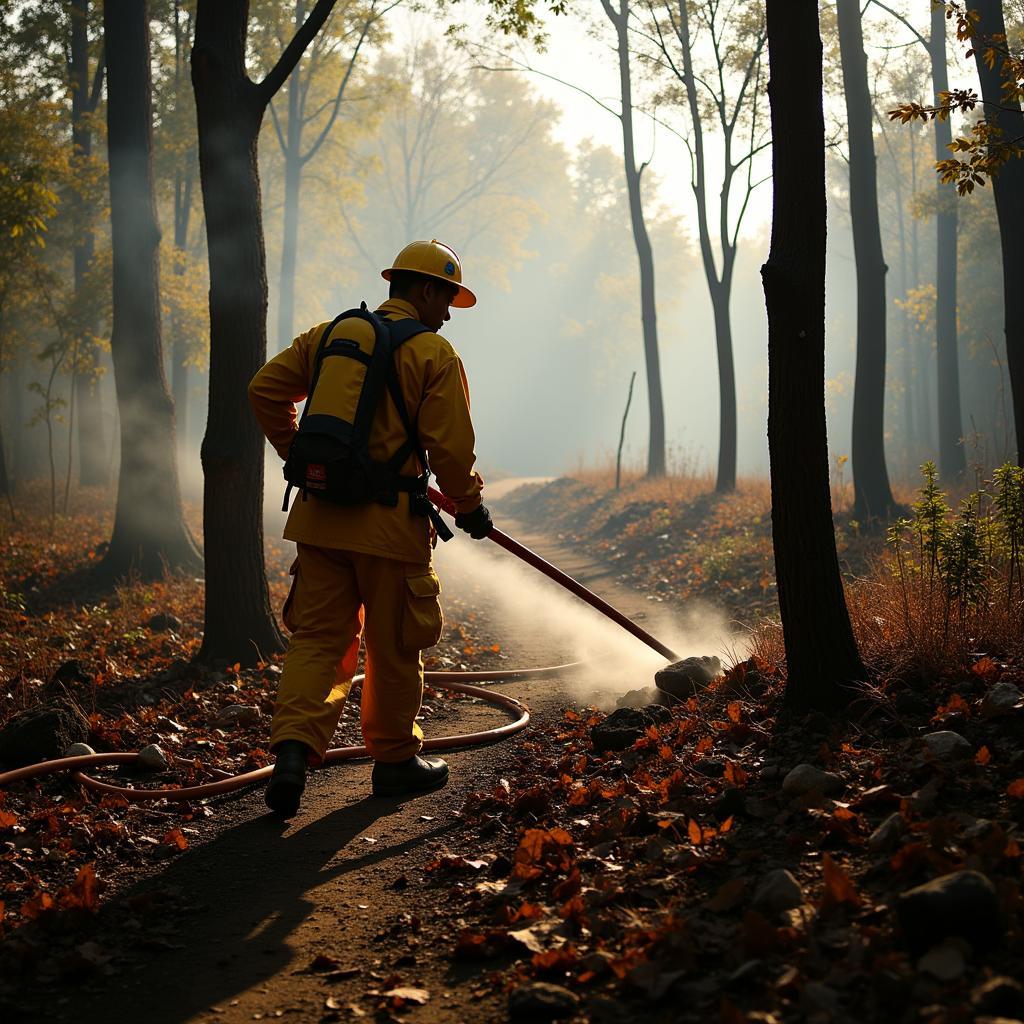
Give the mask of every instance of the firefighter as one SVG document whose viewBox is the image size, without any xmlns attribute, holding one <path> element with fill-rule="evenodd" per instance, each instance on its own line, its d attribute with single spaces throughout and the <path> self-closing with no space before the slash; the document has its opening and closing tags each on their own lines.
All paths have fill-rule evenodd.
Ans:
<svg viewBox="0 0 1024 1024">
<path fill-rule="evenodd" d="M 423 734 L 416 720 L 421 705 L 423 678 L 422 650 L 437 644 L 441 635 L 440 582 L 430 562 L 435 536 L 427 515 L 417 514 L 412 494 L 401 492 L 396 508 L 377 503 L 342 505 L 303 495 L 293 503 L 283 535 L 298 545 L 292 584 L 282 615 L 291 635 L 273 715 L 271 745 L 277 761 L 264 798 L 273 811 L 289 816 L 297 812 L 308 766 L 321 764 L 351 688 L 362 633 L 367 653 L 360 714 L 364 741 L 373 760 L 372 791 L 376 796 L 400 796 L 439 788 L 447 782 L 448 766 L 441 758 L 420 756 Z M 381 275 L 391 287 L 377 314 L 393 321 L 413 317 L 426 328 L 399 347 L 394 355 L 401 395 L 439 487 L 457 506 L 456 525 L 478 540 L 491 530 L 491 516 L 481 500 L 482 479 L 475 469 L 474 436 L 465 371 L 456 350 L 437 332 L 450 317 L 450 307 L 471 308 L 477 300 L 463 283 L 461 262 L 452 248 L 435 240 L 412 242 Z M 249 399 L 263 432 L 284 460 L 297 430 L 296 403 L 309 395 L 317 348 L 328 325 L 322 323 L 303 334 L 258 372 L 249 386 Z M 410 440 L 391 395 L 385 396 L 375 412 L 369 442 L 370 458 L 385 460 Z M 331 338 L 360 338 L 373 327 L 352 317 L 331 328 Z M 424 471 L 414 453 L 401 472 L 413 477 Z M 321 379 L 314 400 L 321 407 L 331 402 Z"/>
</svg>

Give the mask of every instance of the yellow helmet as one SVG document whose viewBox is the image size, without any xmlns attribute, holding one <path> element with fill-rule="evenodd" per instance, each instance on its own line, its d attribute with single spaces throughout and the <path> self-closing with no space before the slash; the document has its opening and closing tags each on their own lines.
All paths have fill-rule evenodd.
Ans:
<svg viewBox="0 0 1024 1024">
<path fill-rule="evenodd" d="M 433 239 L 429 241 L 415 241 L 407 245 L 396 257 L 391 267 L 381 271 L 381 277 L 390 282 L 394 271 L 409 271 L 435 278 L 457 286 L 458 290 L 451 304 L 458 308 L 472 307 L 477 301 L 474 293 L 462 284 L 461 262 L 457 254 L 448 246 Z"/>
</svg>

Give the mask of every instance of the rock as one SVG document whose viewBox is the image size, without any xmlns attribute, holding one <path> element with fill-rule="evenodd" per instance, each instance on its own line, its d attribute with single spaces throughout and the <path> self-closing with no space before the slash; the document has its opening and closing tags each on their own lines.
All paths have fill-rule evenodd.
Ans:
<svg viewBox="0 0 1024 1024">
<path fill-rule="evenodd" d="M 656 687 L 641 687 L 627 692 L 617 699 L 615 708 L 639 708 L 648 706 L 652 704 L 657 704 L 662 696 L 661 692 Z"/>
<path fill-rule="evenodd" d="M 47 687 L 64 687 L 71 683 L 92 683 L 92 678 L 78 660 L 71 659 L 64 662 L 56 669 Z"/>
<path fill-rule="evenodd" d="M 921 739 L 926 756 L 931 760 L 940 763 L 948 763 L 960 761 L 973 756 L 973 747 L 962 735 L 950 730 L 943 730 L 924 735 Z"/>
<path fill-rule="evenodd" d="M 659 705 L 650 705 L 643 708 L 620 708 L 612 712 L 601 722 L 591 728 L 590 733 L 595 753 L 623 750 L 627 749 L 643 736 L 647 728 L 671 717 L 667 709 Z"/>
<path fill-rule="evenodd" d="M 905 832 L 905 823 L 901 812 L 894 812 L 887 817 L 874 831 L 868 839 L 868 848 L 874 853 L 881 853 L 890 851 L 896 847 Z"/>
<path fill-rule="evenodd" d="M 994 717 L 1013 712 L 1024 696 L 1018 687 L 1009 681 L 1002 681 L 995 684 L 984 697 L 981 704 L 981 712 L 988 717 Z"/>
<path fill-rule="evenodd" d="M 169 760 L 166 754 L 160 746 L 156 744 L 149 744 L 139 751 L 137 764 L 142 768 L 149 771 L 161 771 L 166 770 L 169 766 Z"/>
<path fill-rule="evenodd" d="M 76 742 L 67 747 L 63 755 L 65 757 L 87 756 L 95 754 L 95 750 L 87 744 L 82 742 Z"/>
<path fill-rule="evenodd" d="M 793 768 L 785 777 L 782 784 L 782 792 L 790 796 L 799 796 L 814 792 L 819 792 L 825 794 L 837 793 L 843 789 L 845 784 L 841 777 L 807 763 L 803 763 Z"/>
<path fill-rule="evenodd" d="M 255 705 L 228 705 L 219 712 L 212 724 L 220 728 L 254 724 L 261 719 L 262 715 L 260 708 Z"/>
<path fill-rule="evenodd" d="M 579 999 L 573 992 L 561 986 L 544 982 L 534 982 L 511 991 L 509 995 L 509 1011 L 512 1019 L 519 1020 L 530 1018 L 541 1020 L 552 1020 L 573 1015 L 579 1004 Z"/>
<path fill-rule="evenodd" d="M 819 982 L 810 981 L 805 984 L 801 993 L 801 1002 L 806 1011 L 834 1015 L 839 1011 L 840 1005 L 839 995 L 837 991 Z"/>
<path fill-rule="evenodd" d="M 88 720 L 75 705 L 65 704 L 60 706 L 44 705 L 17 714 L 10 719 L 0 732 L 0 763 L 10 766 L 19 766 L 59 757 L 73 743 L 86 741 L 89 734 Z"/>
<path fill-rule="evenodd" d="M 1024 1018 L 1024 987 L 1015 979 L 1005 976 L 995 976 L 981 983 L 972 991 L 970 999 L 973 1009 L 979 1013 L 1015 1018 Z"/>
<path fill-rule="evenodd" d="M 148 628 L 154 632 L 163 632 L 170 631 L 180 634 L 183 626 L 182 621 L 171 613 L 161 612 L 152 616 L 147 623 Z"/>
<path fill-rule="evenodd" d="M 658 689 L 679 699 L 686 699 L 705 689 L 709 683 L 721 673 L 721 662 L 716 656 L 693 656 L 667 666 L 656 673 L 655 684 Z"/>
<path fill-rule="evenodd" d="M 802 888 L 791 872 L 785 869 L 776 869 L 764 875 L 757 885 L 753 899 L 754 905 L 772 915 L 778 914 L 785 910 L 801 906 L 804 900 Z"/>
<path fill-rule="evenodd" d="M 900 895 L 896 903 L 896 915 L 911 949 L 924 950 L 947 937 L 960 937 L 981 948 L 991 946 L 1002 936 L 1003 926 L 998 899 L 992 882 L 982 873 L 974 870 L 960 870 L 937 878 Z"/>
<path fill-rule="evenodd" d="M 921 957 L 917 965 L 919 970 L 942 982 L 951 982 L 962 976 L 966 967 L 963 952 L 954 943 L 945 943 L 934 947 Z"/>
</svg>

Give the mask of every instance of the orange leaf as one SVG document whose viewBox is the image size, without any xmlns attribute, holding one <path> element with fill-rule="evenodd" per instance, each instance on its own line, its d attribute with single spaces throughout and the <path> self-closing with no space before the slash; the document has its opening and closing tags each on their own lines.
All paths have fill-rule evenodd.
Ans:
<svg viewBox="0 0 1024 1024">
<path fill-rule="evenodd" d="M 96 911 L 98 907 L 98 887 L 94 863 L 90 863 L 83 866 L 78 872 L 74 882 L 70 888 L 61 893 L 60 901 L 62 908 Z"/>
<path fill-rule="evenodd" d="M 971 667 L 971 672 L 976 675 L 984 679 L 988 679 L 997 675 L 999 671 L 999 664 L 991 658 L 986 656 L 982 658 Z"/>
<path fill-rule="evenodd" d="M 17 816 L 12 813 L 0 809 L 0 828 L 10 828 L 17 824 L 18 820 Z"/>
<path fill-rule="evenodd" d="M 711 751 L 713 747 L 713 742 L 710 736 L 705 736 L 696 744 L 695 753 L 700 754 L 705 754 Z"/>
<path fill-rule="evenodd" d="M 745 785 L 749 779 L 748 773 L 740 766 L 730 761 L 731 762 L 727 762 L 724 774 L 726 780 L 731 784 L 737 787 Z"/>
<path fill-rule="evenodd" d="M 55 902 L 53 897 L 49 893 L 41 891 L 22 905 L 21 910 L 22 917 L 32 920 L 38 918 L 41 914 L 51 910 L 55 907 Z"/>
<path fill-rule="evenodd" d="M 734 822 L 734 817 L 729 815 L 722 823 L 719 828 L 719 833 L 724 834 L 730 831 Z"/>
<path fill-rule="evenodd" d="M 847 903 L 858 907 L 862 901 L 853 883 L 849 877 L 828 853 L 824 853 L 822 865 L 825 885 L 825 895 L 823 903 L 827 905 L 836 905 Z"/>
<path fill-rule="evenodd" d="M 728 704 L 727 709 L 727 714 L 730 720 L 735 724 L 739 724 L 742 717 L 742 704 L 738 701 L 733 701 Z"/>
<path fill-rule="evenodd" d="M 703 838 L 703 833 L 701 828 L 697 822 L 691 818 L 688 824 L 688 835 L 691 841 L 695 845 L 700 845 Z"/>
<path fill-rule="evenodd" d="M 1007 793 L 1010 797 L 1019 798 L 1024 798 L 1024 778 L 1020 778 L 1010 783 L 1007 789 Z"/>
<path fill-rule="evenodd" d="M 180 829 L 175 828 L 167 832 L 163 838 L 162 843 L 175 846 L 180 850 L 184 850 L 188 847 L 188 842 Z"/>
<path fill-rule="evenodd" d="M 671 762 L 674 758 L 674 754 L 672 748 L 666 744 L 662 744 L 659 749 L 659 755 L 661 759 L 667 762 Z"/>
<path fill-rule="evenodd" d="M 991 759 L 991 752 L 987 746 L 982 746 L 978 751 L 975 757 L 976 763 L 982 766 L 988 765 Z"/>
</svg>

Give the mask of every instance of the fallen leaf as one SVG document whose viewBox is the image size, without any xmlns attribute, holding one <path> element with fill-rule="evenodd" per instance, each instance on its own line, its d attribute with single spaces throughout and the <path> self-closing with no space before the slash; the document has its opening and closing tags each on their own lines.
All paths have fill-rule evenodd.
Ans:
<svg viewBox="0 0 1024 1024">
<path fill-rule="evenodd" d="M 1007 789 L 1007 793 L 1010 797 L 1017 798 L 1024 798 L 1024 778 L 1020 778 L 1010 783 Z"/>
<path fill-rule="evenodd" d="M 421 988 L 407 987 L 395 987 L 383 993 L 384 997 L 391 999 L 397 1003 L 397 1007 L 409 1003 L 416 1005 L 422 1005 L 429 1001 L 430 997 L 429 991 Z"/>
<path fill-rule="evenodd" d="M 532 953 L 540 953 L 544 951 L 544 947 L 537 934 L 529 927 L 516 930 L 510 930 L 508 933 L 509 937 L 520 944 Z"/>
<path fill-rule="evenodd" d="M 975 756 L 976 763 L 982 766 L 988 765 L 991 759 L 991 753 L 988 747 L 983 745 L 978 751 Z"/>
<path fill-rule="evenodd" d="M 703 833 L 700 826 L 692 817 L 689 821 L 687 829 L 690 841 L 695 845 L 700 845 L 703 838 Z"/>
<path fill-rule="evenodd" d="M 176 828 L 167 832 L 162 839 L 162 844 L 175 846 L 180 850 L 185 850 L 188 846 L 188 841 L 180 829 Z"/>
<path fill-rule="evenodd" d="M 823 906 L 834 906 L 846 903 L 856 906 L 861 906 L 862 900 L 850 878 L 828 853 L 824 853 L 822 865 L 825 887 Z"/>
</svg>

